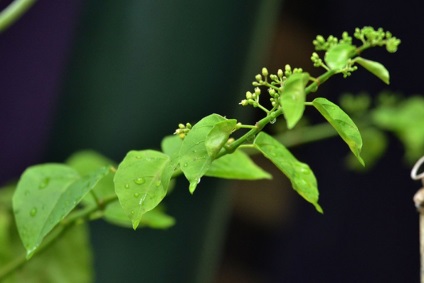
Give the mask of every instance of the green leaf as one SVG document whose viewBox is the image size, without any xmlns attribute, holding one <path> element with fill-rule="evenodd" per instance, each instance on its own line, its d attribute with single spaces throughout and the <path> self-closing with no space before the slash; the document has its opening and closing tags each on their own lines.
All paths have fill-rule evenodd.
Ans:
<svg viewBox="0 0 424 283">
<path fill-rule="evenodd" d="M 141 219 L 139 226 L 144 227 L 148 227 L 156 229 L 166 229 L 172 227 L 175 223 L 175 219 L 165 213 L 161 205 L 160 204 L 153 209 L 145 213 Z M 104 219 L 109 222 L 113 224 L 127 228 L 132 228 L 132 224 L 130 220 L 127 215 L 122 208 L 119 203 L 115 202 L 108 205 L 105 211 L 104 215 Z"/>
<path fill-rule="evenodd" d="M 257 136 L 254 142 L 255 147 L 289 178 L 294 189 L 307 201 L 314 205 L 314 206 L 318 212 L 323 213 L 321 206 L 318 203 L 319 194 L 316 179 L 312 171 L 308 165 L 297 160 L 286 147 L 271 136 L 261 131 Z"/>
<path fill-rule="evenodd" d="M 340 136 L 347 144 L 352 152 L 363 166 L 365 165 L 363 160 L 360 155 L 362 147 L 362 140 L 361 135 L 357 127 L 350 117 L 338 106 L 330 101 L 324 98 L 316 98 L 313 102 L 314 106 L 333 127 L 337 131 Z"/>
<path fill-rule="evenodd" d="M 280 103 L 283 110 L 284 116 L 287 122 L 288 129 L 292 129 L 302 117 L 305 107 L 305 98 L 306 96 L 305 91 L 305 87 L 309 80 L 309 73 L 295 73 L 290 76 L 286 81 L 284 85 L 284 90 L 282 95 L 280 98 Z"/>
<path fill-rule="evenodd" d="M 86 175 L 94 172 L 100 168 L 105 166 L 110 167 L 116 167 L 116 163 L 108 158 L 94 151 L 90 150 L 83 150 L 75 153 L 67 159 L 66 164 L 73 168 L 81 175 Z M 114 174 L 108 174 L 98 182 L 96 186 L 93 188 L 93 192 L 99 200 L 114 195 L 116 195 L 115 192 L 113 180 Z M 96 203 L 96 202 L 92 195 L 90 194 L 84 198 L 82 202 L 86 205 L 92 205 Z"/>
<path fill-rule="evenodd" d="M 93 267 L 91 251 L 89 243 L 88 230 L 86 225 L 76 225 L 70 228 L 56 240 L 42 253 L 38 254 L 6 278 L 1 278 L 1 271 L 9 264 L 25 253 L 17 231 L 11 209 L 0 206 L 0 281 L 3 283 L 40 283 L 51 282 L 72 283 L 77 282 L 86 283 L 93 282 Z M 14 192 L 12 188 L 6 190 L 2 188 L 0 191 L 0 199 L 7 199 L 10 206 L 12 201 L 10 192 Z"/>
<path fill-rule="evenodd" d="M 109 173 L 109 168 L 102 168 L 90 175 L 80 178 L 78 173 L 70 167 L 59 164 L 45 164 L 30 167 L 24 172 L 19 181 L 13 199 L 13 206 L 19 233 L 23 243 L 27 251 L 27 256 L 31 257 L 36 249 L 48 233 L 75 208 L 82 199 L 97 183 L 101 179 Z"/>
<path fill-rule="evenodd" d="M 346 43 L 341 43 L 331 47 L 326 53 L 324 58 L 325 62 L 330 69 L 335 70 L 340 70 L 346 67 L 347 64 L 349 59 L 355 54 L 356 47 L 350 44 Z"/>
<path fill-rule="evenodd" d="M 166 195 L 167 191 L 174 169 L 170 164 L 170 157 L 162 152 L 151 150 L 144 150 L 140 151 L 130 151 L 119 165 L 114 178 L 115 190 L 123 209 L 132 222 L 133 229 L 136 229 L 139 224 L 143 214 L 155 208 L 162 200 Z"/>
<path fill-rule="evenodd" d="M 412 163 L 414 162 L 423 155 L 424 143 L 424 97 L 420 96 L 414 96 L 399 102 L 392 106 L 382 106 L 373 111 L 372 116 L 373 122 L 379 127 L 386 130 L 391 131 L 402 141 L 405 149 L 405 156 L 408 161 Z"/>
<path fill-rule="evenodd" d="M 363 57 L 358 57 L 354 59 L 357 63 L 363 67 L 376 76 L 389 86 L 390 83 L 390 76 L 388 70 L 381 63 L 362 58 Z"/>
<path fill-rule="evenodd" d="M 234 119 L 229 120 L 225 120 L 215 124 L 208 134 L 206 138 L 205 143 L 206 149 L 210 157 L 214 159 L 228 140 L 229 136 L 234 130 L 238 121 Z"/>
<path fill-rule="evenodd" d="M 273 177 L 267 172 L 253 162 L 248 155 L 240 150 L 236 150 L 234 153 L 225 155 L 213 161 L 209 169 L 205 174 L 205 176 L 221 178 L 228 179 L 247 180 L 270 179 Z"/>
<path fill-rule="evenodd" d="M 367 165 L 367 167 L 360 166 L 357 161 L 355 157 L 351 154 L 346 158 L 346 161 L 348 168 L 360 171 L 370 170 L 372 167 L 385 152 L 387 147 L 387 138 L 383 132 L 379 129 L 372 127 L 368 127 L 360 131 L 364 142 L 364 145 L 361 151 L 361 155 Z"/>
<path fill-rule="evenodd" d="M 161 145 L 162 152 L 168 155 L 173 159 L 178 157 L 179 156 L 179 152 L 183 141 L 178 135 L 174 135 L 170 136 L 167 136 L 162 140 Z"/>
<path fill-rule="evenodd" d="M 205 117 L 193 126 L 184 139 L 180 149 L 179 156 L 180 167 L 190 184 L 189 189 L 192 194 L 194 192 L 202 176 L 208 171 L 213 159 L 208 153 L 205 143 L 209 134 L 215 125 L 218 123 L 226 120 L 225 118 L 217 114 L 212 114 Z"/>
</svg>

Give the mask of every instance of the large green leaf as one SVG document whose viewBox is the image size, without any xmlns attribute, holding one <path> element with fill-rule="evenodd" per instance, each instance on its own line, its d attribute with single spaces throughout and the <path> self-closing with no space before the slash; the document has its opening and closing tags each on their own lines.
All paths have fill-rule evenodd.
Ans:
<svg viewBox="0 0 424 283">
<path fill-rule="evenodd" d="M 329 68 L 333 70 L 337 70 L 337 71 L 346 67 L 348 63 L 348 61 L 355 53 L 356 47 L 350 44 L 346 43 L 341 43 L 331 47 L 326 53 L 324 58 L 325 62 Z"/>
<path fill-rule="evenodd" d="M 207 136 L 205 142 L 206 149 L 210 157 L 214 159 L 228 140 L 229 136 L 234 130 L 238 121 L 234 119 L 230 119 L 228 120 L 224 120 L 220 122 L 215 124 L 210 131 Z"/>
<path fill-rule="evenodd" d="M 280 98 L 280 103 L 283 110 L 283 113 L 286 120 L 288 128 L 292 129 L 302 117 L 305 107 L 305 87 L 308 82 L 309 78 L 309 73 L 295 73 L 290 76 L 286 81 L 284 85 L 284 89 L 283 93 Z"/>
<path fill-rule="evenodd" d="M 108 174 L 109 168 L 102 168 L 92 174 L 80 178 L 79 174 L 74 170 L 67 166 L 59 164 L 44 164 L 29 167 L 22 175 L 18 183 L 16 191 L 13 198 L 13 206 L 18 230 L 25 248 L 26 248 L 28 257 L 31 257 L 34 252 L 47 234 L 75 208 L 82 199 L 97 183 L 101 179 Z"/>
<path fill-rule="evenodd" d="M 42 253 L 35 256 L 12 274 L 6 278 L 0 280 L 3 283 L 44 283 L 49 282 L 72 283 L 76 282 L 85 283 L 93 282 L 93 266 L 87 226 L 82 224 L 72 227 L 52 244 L 49 248 Z M 14 188 L 12 187 L 7 189 L 0 189 L 0 198 L 8 199 L 7 203 L 0 206 L 0 271 L 13 261 L 18 257 L 26 253 L 22 245 L 17 231 L 12 213 L 11 204 L 11 193 Z"/>
<path fill-rule="evenodd" d="M 319 195 L 316 178 L 308 165 L 297 160 L 286 147 L 273 137 L 261 131 L 257 136 L 254 142 L 255 147 L 289 178 L 293 187 L 304 199 L 313 204 L 317 211 L 321 213 L 324 212 L 318 202 Z"/>
<path fill-rule="evenodd" d="M 352 152 L 356 157 L 360 163 L 364 166 L 364 162 L 360 155 L 362 147 L 362 140 L 361 135 L 357 127 L 350 117 L 338 106 L 330 101 L 324 98 L 317 98 L 313 100 L 313 105 L 334 128 L 338 133 L 342 139 L 346 142 Z"/>
<path fill-rule="evenodd" d="M 388 85 L 390 82 L 390 76 L 388 70 L 381 63 L 359 57 L 355 58 L 355 60 L 357 63 L 363 67 L 376 76 Z"/>
<path fill-rule="evenodd" d="M 193 126 L 183 141 L 179 153 L 179 157 L 180 167 L 190 184 L 189 189 L 192 194 L 194 192 L 201 178 L 208 170 L 214 158 L 209 154 L 205 143 L 209 134 L 215 125 L 227 119 L 217 114 L 211 114 L 201 120 Z"/>
<path fill-rule="evenodd" d="M 225 155 L 213 161 L 209 169 L 205 174 L 206 176 L 229 179 L 247 180 L 270 179 L 272 178 L 272 176 L 254 163 L 247 154 L 237 149 L 234 153 Z"/>
<path fill-rule="evenodd" d="M 162 152 L 151 150 L 144 150 L 140 151 L 130 151 L 119 165 L 114 178 L 115 190 L 123 209 L 132 222 L 133 229 L 136 229 L 139 224 L 143 214 L 155 208 L 162 200 L 166 195 L 167 191 L 174 169 L 170 162 L 170 157 Z"/>
</svg>

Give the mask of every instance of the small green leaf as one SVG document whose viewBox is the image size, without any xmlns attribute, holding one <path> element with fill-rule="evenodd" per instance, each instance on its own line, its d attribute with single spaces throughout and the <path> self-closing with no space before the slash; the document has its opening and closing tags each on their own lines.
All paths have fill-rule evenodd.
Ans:
<svg viewBox="0 0 424 283">
<path fill-rule="evenodd" d="M 352 152 L 363 166 L 365 165 L 363 160 L 360 155 L 362 147 L 362 139 L 359 130 L 355 124 L 352 120 L 340 107 L 328 100 L 324 98 L 317 98 L 312 101 L 314 106 L 333 127 L 337 131 L 340 136 L 347 144 Z"/>
<path fill-rule="evenodd" d="M 26 170 L 19 181 L 13 199 L 13 205 L 18 229 L 27 252 L 27 256 L 31 257 L 34 252 L 47 234 L 76 207 L 88 192 L 93 189 L 99 180 L 106 176 L 109 172 L 109 168 L 102 168 L 91 174 L 80 178 L 78 173 L 71 168 L 64 165 L 56 164 L 45 164 L 31 167 Z"/>
<path fill-rule="evenodd" d="M 363 57 L 358 57 L 354 60 L 363 67 L 376 76 L 389 86 L 390 83 L 390 76 L 388 70 L 381 63 L 362 58 Z"/>
<path fill-rule="evenodd" d="M 143 215 L 157 206 L 166 195 L 167 191 L 174 169 L 170 164 L 170 157 L 162 152 L 151 150 L 144 150 L 140 151 L 130 151 L 119 165 L 114 177 L 115 191 L 118 196 L 121 205 L 123 209 L 132 222 L 133 229 L 137 228 Z"/>
<path fill-rule="evenodd" d="M 286 81 L 284 85 L 284 90 L 282 95 L 280 98 L 280 103 L 283 110 L 284 116 L 287 122 L 288 129 L 292 129 L 302 117 L 305 107 L 305 87 L 308 82 L 309 78 L 309 73 L 295 73 L 290 76 Z"/>
<path fill-rule="evenodd" d="M 217 114 L 212 114 L 197 122 L 192 128 L 184 139 L 180 149 L 179 156 L 180 167 L 190 184 L 189 189 L 192 194 L 194 192 L 202 176 L 208 171 L 213 159 L 208 153 L 205 143 L 209 134 L 215 125 L 227 119 Z"/>
<path fill-rule="evenodd" d="M 74 170 L 67 166 L 59 164 L 44 164 L 30 167 L 23 173 L 18 183 L 17 188 L 13 197 L 13 207 L 19 233 L 23 243 L 27 251 L 27 256 L 30 257 L 39 245 L 43 239 L 66 215 L 63 215 L 62 209 L 57 206 L 58 201 L 66 190 L 76 181 L 80 178 L 79 174 Z M 72 199 L 67 207 L 74 207 Z M 60 208 L 60 213 L 57 212 Z"/>
<path fill-rule="evenodd" d="M 175 219 L 164 212 L 162 207 L 160 204 L 153 209 L 145 213 L 141 219 L 139 226 L 144 227 L 148 227 L 156 229 L 165 229 L 169 228 L 175 224 Z M 119 203 L 115 202 L 107 206 L 104 215 L 104 219 L 110 223 L 123 227 L 128 228 L 132 228 L 132 224 L 130 220 L 127 215 L 122 208 Z"/>
<path fill-rule="evenodd" d="M 67 159 L 66 164 L 76 170 L 81 176 L 89 174 L 94 172 L 102 167 L 106 167 L 110 168 L 111 166 L 115 167 L 116 163 L 100 154 L 94 151 L 90 150 L 83 150 L 75 153 Z M 93 192 L 99 200 L 100 199 L 114 195 L 115 195 L 113 180 L 113 174 L 108 174 L 101 179 L 93 189 Z M 84 198 L 82 202 L 86 205 L 92 205 L 96 203 L 91 193 Z"/>
<path fill-rule="evenodd" d="M 330 69 L 335 70 L 340 70 L 346 67 L 347 64 L 349 59 L 355 54 L 356 47 L 350 44 L 346 43 L 341 43 L 331 47 L 326 53 L 324 58 L 325 62 Z"/>
<path fill-rule="evenodd" d="M 229 179 L 246 180 L 271 179 L 272 177 L 271 175 L 253 162 L 248 155 L 240 150 L 236 150 L 234 153 L 225 155 L 213 161 L 209 169 L 205 174 L 205 176 L 221 178 Z"/>
<path fill-rule="evenodd" d="M 215 124 L 210 131 L 207 136 L 205 142 L 206 149 L 210 157 L 214 159 L 228 140 L 229 136 L 234 130 L 238 121 L 234 119 L 228 119 L 230 120 L 225 120 Z"/>
<path fill-rule="evenodd" d="M 254 142 L 256 148 L 289 178 L 294 189 L 307 201 L 314 205 L 314 206 L 318 212 L 323 213 L 321 206 L 318 203 L 319 194 L 316 179 L 312 171 L 308 165 L 297 160 L 286 147 L 271 136 L 261 131 L 257 136 Z"/>
</svg>

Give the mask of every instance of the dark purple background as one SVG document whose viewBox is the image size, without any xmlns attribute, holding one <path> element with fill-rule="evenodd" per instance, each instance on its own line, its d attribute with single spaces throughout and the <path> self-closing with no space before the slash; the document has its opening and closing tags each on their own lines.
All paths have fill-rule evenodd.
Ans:
<svg viewBox="0 0 424 283">
<path fill-rule="evenodd" d="M 27 166 L 41 161 L 46 150 L 45 146 L 52 126 L 52 119 L 55 109 L 62 76 L 64 72 L 71 45 L 72 36 L 75 30 L 79 4 L 80 1 L 39 1 L 16 23 L 0 35 L 0 70 L 1 74 L 0 87 L 0 134 L 0 184 L 17 177 Z"/>
</svg>

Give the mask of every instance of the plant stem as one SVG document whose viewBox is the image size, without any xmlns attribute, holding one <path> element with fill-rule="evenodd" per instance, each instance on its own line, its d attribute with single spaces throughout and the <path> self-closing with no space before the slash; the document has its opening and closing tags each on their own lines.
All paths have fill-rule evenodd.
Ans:
<svg viewBox="0 0 424 283">
<path fill-rule="evenodd" d="M 15 0 L 7 6 L 4 10 L 0 12 L 0 32 L 3 32 L 5 30 L 20 18 L 36 1 L 37 0 Z"/>
</svg>

